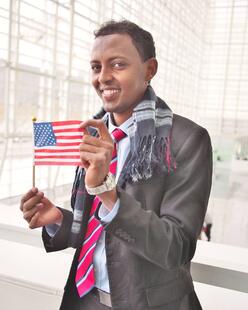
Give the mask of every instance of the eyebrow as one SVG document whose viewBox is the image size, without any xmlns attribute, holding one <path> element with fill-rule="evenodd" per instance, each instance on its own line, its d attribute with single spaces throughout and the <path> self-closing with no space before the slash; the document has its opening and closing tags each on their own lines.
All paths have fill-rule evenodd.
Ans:
<svg viewBox="0 0 248 310">
<path fill-rule="evenodd" d="M 119 55 L 115 55 L 117 56 L 114 56 L 108 59 L 108 61 L 112 61 L 116 59 L 123 59 L 127 61 L 128 60 L 125 56 Z M 89 62 L 91 63 L 98 63 L 101 61 L 97 60 L 94 60 L 94 59 Z"/>
</svg>

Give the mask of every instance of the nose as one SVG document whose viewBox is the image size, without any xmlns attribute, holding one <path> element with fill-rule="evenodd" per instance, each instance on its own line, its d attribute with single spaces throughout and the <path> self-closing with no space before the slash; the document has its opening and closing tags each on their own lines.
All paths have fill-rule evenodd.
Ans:
<svg viewBox="0 0 248 310">
<path fill-rule="evenodd" d="M 101 71 L 99 73 L 98 78 L 98 82 L 101 84 L 105 84 L 112 80 L 113 77 L 112 76 L 111 69 L 107 67 L 102 66 Z"/>
</svg>

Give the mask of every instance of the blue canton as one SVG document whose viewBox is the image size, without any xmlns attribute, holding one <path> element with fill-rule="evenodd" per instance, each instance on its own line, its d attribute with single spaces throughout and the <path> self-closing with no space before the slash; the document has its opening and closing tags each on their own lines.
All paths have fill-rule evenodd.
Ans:
<svg viewBox="0 0 248 310">
<path fill-rule="evenodd" d="M 43 122 L 41 123 L 34 123 L 34 142 L 36 147 L 53 146 L 57 145 L 56 144 L 56 138 L 53 131 L 52 124 L 49 122 Z"/>
</svg>

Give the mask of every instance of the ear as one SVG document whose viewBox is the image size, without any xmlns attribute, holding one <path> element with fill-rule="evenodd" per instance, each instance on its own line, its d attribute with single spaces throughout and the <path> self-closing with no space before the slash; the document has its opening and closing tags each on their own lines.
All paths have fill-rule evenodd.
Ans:
<svg viewBox="0 0 248 310">
<path fill-rule="evenodd" d="M 146 79 L 147 82 L 150 82 L 151 80 L 155 75 L 157 71 L 158 63 L 156 59 L 156 58 L 152 57 L 154 58 L 150 58 L 145 62 L 147 62 Z"/>
</svg>

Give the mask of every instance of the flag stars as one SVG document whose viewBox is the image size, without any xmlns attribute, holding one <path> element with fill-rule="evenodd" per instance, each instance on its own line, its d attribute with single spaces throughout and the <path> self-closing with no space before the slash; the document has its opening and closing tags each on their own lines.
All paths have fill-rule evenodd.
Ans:
<svg viewBox="0 0 248 310">
<path fill-rule="evenodd" d="M 51 146 L 56 145 L 56 140 L 51 123 L 47 122 L 42 122 L 44 123 L 34 123 L 34 138 L 35 146 L 38 147 Z"/>
</svg>

